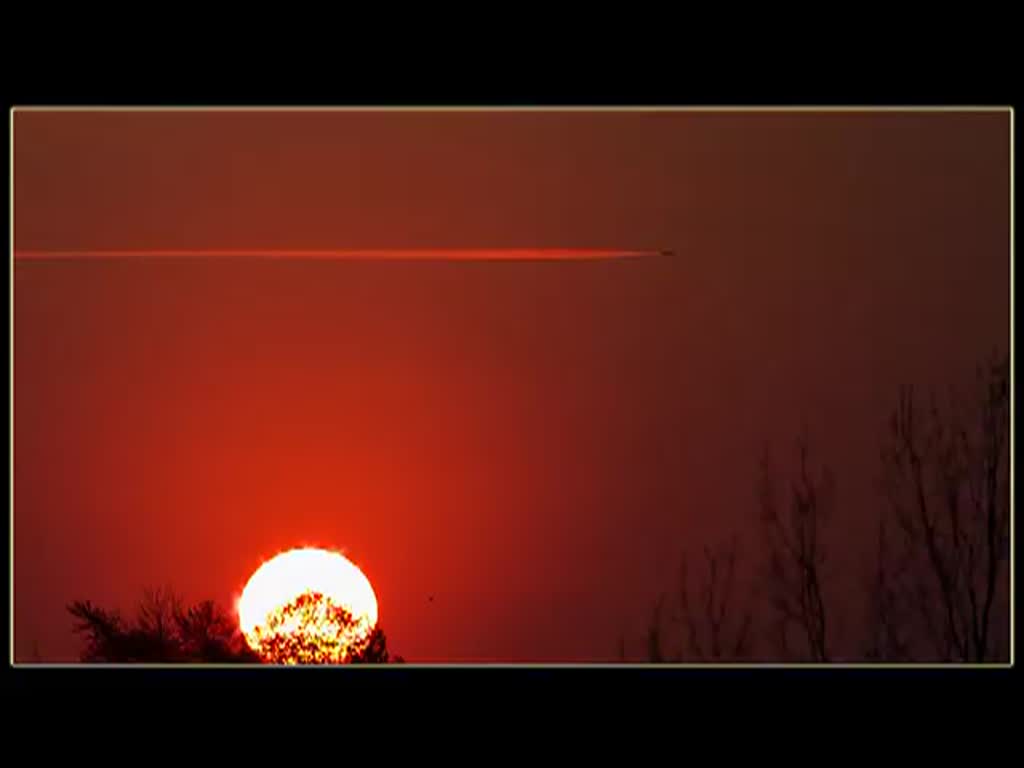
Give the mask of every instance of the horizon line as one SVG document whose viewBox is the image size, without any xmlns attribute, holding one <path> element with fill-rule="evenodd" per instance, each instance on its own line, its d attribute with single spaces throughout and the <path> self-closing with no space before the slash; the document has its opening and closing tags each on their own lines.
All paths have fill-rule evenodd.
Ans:
<svg viewBox="0 0 1024 768">
<path fill-rule="evenodd" d="M 351 248 L 329 249 L 262 248 L 160 249 L 119 249 L 13 250 L 13 259 L 30 261 L 71 259 L 78 260 L 122 258 L 129 259 L 192 259 L 249 258 L 378 261 L 576 261 L 621 259 L 673 255 L 673 251 L 652 249 L 570 248 L 478 248 Z"/>
</svg>

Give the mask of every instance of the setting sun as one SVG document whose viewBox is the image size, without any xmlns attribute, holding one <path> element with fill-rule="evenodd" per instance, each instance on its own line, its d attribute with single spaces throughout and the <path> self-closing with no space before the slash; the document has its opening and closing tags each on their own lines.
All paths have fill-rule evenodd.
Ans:
<svg viewBox="0 0 1024 768">
<path fill-rule="evenodd" d="M 378 611 L 376 597 L 368 579 L 358 568 L 340 553 L 321 549 L 305 548 L 286 551 L 263 563 L 250 578 L 238 602 L 239 625 L 250 647 L 268 662 L 289 664 L 312 663 L 344 663 L 369 637 L 377 623 Z"/>
</svg>

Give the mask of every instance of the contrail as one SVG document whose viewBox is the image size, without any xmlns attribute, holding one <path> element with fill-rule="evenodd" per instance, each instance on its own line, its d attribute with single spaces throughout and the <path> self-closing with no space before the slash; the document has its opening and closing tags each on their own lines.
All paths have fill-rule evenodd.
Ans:
<svg viewBox="0 0 1024 768">
<path fill-rule="evenodd" d="M 410 249 L 338 249 L 310 250 L 281 248 L 283 249 L 201 249 L 75 250 L 27 250 L 15 251 L 15 261 L 28 260 L 153 259 L 264 259 L 382 261 L 581 261 L 638 258 L 672 255 L 670 251 L 631 249 L 538 248 Z"/>
</svg>

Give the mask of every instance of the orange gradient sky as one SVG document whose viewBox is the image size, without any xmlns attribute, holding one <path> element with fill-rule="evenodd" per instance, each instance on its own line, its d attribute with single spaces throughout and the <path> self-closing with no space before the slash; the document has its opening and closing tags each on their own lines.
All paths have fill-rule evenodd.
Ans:
<svg viewBox="0 0 1024 768">
<path fill-rule="evenodd" d="M 413 261 L 360 259 L 24 259 L 14 264 L 15 648 L 18 658 L 73 659 L 78 648 L 64 605 L 75 598 L 128 607 L 146 585 L 171 584 L 189 598 L 231 602 L 262 559 L 303 544 L 343 549 L 373 582 L 390 647 L 409 660 L 585 661 L 613 658 L 623 630 L 635 654 L 656 595 L 674 584 L 678 554 L 736 530 L 751 536 L 757 463 L 764 440 L 785 446 L 805 424 L 822 456 L 835 468 L 848 509 L 871 508 L 878 439 L 900 383 L 951 383 L 1009 336 L 1009 118 L 1007 114 L 797 114 L 661 112 L 15 112 L 15 246 L 18 253 L 358 251 L 540 249 L 567 254 L 645 253 L 644 258 Z M 857 525 L 842 532 L 842 558 L 862 559 Z"/>
</svg>

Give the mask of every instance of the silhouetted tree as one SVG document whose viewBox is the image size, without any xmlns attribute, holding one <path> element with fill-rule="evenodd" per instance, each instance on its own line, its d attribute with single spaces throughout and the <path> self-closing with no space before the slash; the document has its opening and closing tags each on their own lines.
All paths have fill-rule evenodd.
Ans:
<svg viewBox="0 0 1024 768">
<path fill-rule="evenodd" d="M 785 657 L 807 658 L 816 662 L 829 662 L 828 625 L 829 614 L 824 593 L 824 567 L 826 556 L 823 540 L 825 526 L 831 516 L 835 497 L 835 484 L 831 472 L 824 466 L 816 477 L 808 467 L 809 447 L 807 437 L 803 436 L 797 442 L 798 469 L 795 477 L 789 482 L 788 509 L 780 509 L 776 485 L 777 472 L 767 451 L 762 462 L 759 495 L 761 518 L 768 556 L 766 589 L 773 620 L 776 648 Z M 803 649 L 792 648 L 792 635 L 801 641 Z"/>
<path fill-rule="evenodd" d="M 403 657 L 398 656 L 391 656 L 387 648 L 386 636 L 380 628 L 375 627 L 367 638 L 350 657 L 349 664 L 404 663 Z"/>
<path fill-rule="evenodd" d="M 680 619 L 684 629 L 685 645 L 684 657 L 694 660 L 718 662 L 744 659 L 748 655 L 752 617 L 748 603 L 736 604 L 736 591 L 738 538 L 734 536 L 726 546 L 717 551 L 706 547 L 704 551 L 705 572 L 693 600 L 688 579 L 688 562 L 684 557 L 680 571 Z"/>
<path fill-rule="evenodd" d="M 236 626 L 223 611 L 209 600 L 187 609 L 182 608 L 180 599 L 168 590 L 147 590 L 140 602 L 134 622 L 126 622 L 118 611 L 109 611 L 95 606 L 89 601 L 76 601 L 67 607 L 76 620 L 75 631 L 85 637 L 85 647 L 81 655 L 82 661 L 109 663 L 260 663 L 260 658 L 249 649 Z"/>
<path fill-rule="evenodd" d="M 666 661 L 665 657 L 662 650 L 662 633 L 664 596 L 660 596 L 654 607 L 652 618 L 648 627 L 647 638 L 647 654 L 648 660 L 652 663 L 660 663 Z"/>
<path fill-rule="evenodd" d="M 1005 661 L 1009 658 L 1010 442 L 1010 367 L 1008 357 L 995 355 L 977 371 L 976 385 L 967 399 L 954 393 L 942 408 L 933 395 L 925 406 L 911 387 L 901 389 L 881 455 L 884 492 L 876 535 L 874 567 L 866 579 L 868 609 L 862 659 L 878 661 Z M 825 598 L 829 591 L 823 538 L 835 507 L 835 481 L 826 467 L 814 472 L 809 467 L 809 448 L 805 436 L 797 442 L 797 468 L 781 501 L 778 488 L 780 475 L 767 451 L 761 466 L 759 505 L 767 555 L 766 578 L 758 596 L 766 598 L 777 650 L 784 659 L 833 660 L 837 606 Z M 724 649 L 739 657 L 748 637 L 750 615 L 731 605 L 736 548 L 705 552 L 706 576 L 692 596 L 683 567 L 681 607 L 685 646 L 679 659 L 721 660 Z M 648 630 L 648 657 L 653 661 L 666 661 L 662 628 L 663 598 L 658 600 Z"/>
<path fill-rule="evenodd" d="M 389 661 L 385 635 L 377 626 L 367 631 L 366 622 L 355 617 L 344 607 L 317 592 L 306 592 L 270 616 L 265 626 L 255 631 L 255 641 L 259 646 L 260 655 L 271 663 L 286 664 L 306 664 L 385 663 Z"/>
<path fill-rule="evenodd" d="M 185 650 L 182 646 L 177 635 L 178 618 L 182 610 L 182 602 L 170 589 L 146 589 L 139 604 L 135 632 L 135 640 L 142 647 L 148 647 L 147 653 L 157 658 L 185 657 Z"/>
<path fill-rule="evenodd" d="M 184 608 L 180 599 L 169 590 L 147 590 L 139 604 L 134 621 L 128 622 L 116 611 L 110 611 L 94 606 L 90 601 L 74 601 L 67 608 L 76 621 L 74 630 L 85 637 L 85 646 L 81 655 L 82 661 L 106 663 L 265 663 L 266 659 L 250 648 L 233 618 L 211 600 Z M 402 663 L 401 657 L 390 657 L 383 631 L 378 627 L 372 630 L 363 641 L 354 643 L 346 661 L 350 663 Z M 323 648 L 307 637 L 281 635 L 271 639 L 271 645 L 277 642 L 279 654 L 267 653 L 272 658 L 296 658 L 301 663 L 323 662 Z"/>
<path fill-rule="evenodd" d="M 752 617 L 748 600 L 737 601 L 737 571 L 738 537 L 733 537 L 728 543 L 716 550 L 706 547 L 704 551 L 702 578 L 695 588 L 689 581 L 689 559 L 684 555 L 681 562 L 678 601 L 679 614 L 669 618 L 681 628 L 682 646 L 678 653 L 668 659 L 663 649 L 663 629 L 664 595 L 656 603 L 647 634 L 647 658 L 654 663 L 666 661 L 698 661 L 721 662 L 742 660 L 748 655 Z"/>
<path fill-rule="evenodd" d="M 866 656 L 870 661 L 907 661 L 913 657 L 911 642 L 908 632 L 910 623 L 908 615 L 909 606 L 903 605 L 895 585 L 904 579 L 903 573 L 893 574 L 891 569 L 901 567 L 892 557 L 886 520 L 882 517 L 877 528 L 875 567 L 868 583 L 868 634 Z"/>
<path fill-rule="evenodd" d="M 927 641 L 934 659 L 967 662 L 982 662 L 1009 656 L 1005 638 L 993 631 L 1002 610 L 993 610 L 999 601 L 1008 601 L 1006 571 L 1009 558 L 1009 419 L 1009 359 L 995 355 L 979 369 L 975 394 L 965 401 L 954 393 L 945 407 L 940 407 L 933 395 L 924 407 L 910 387 L 904 388 L 890 420 L 888 441 L 881 455 L 887 507 L 880 522 L 876 575 L 872 586 L 873 658 L 901 660 L 919 654 L 922 641 Z"/>
<path fill-rule="evenodd" d="M 257 663 L 261 660 L 245 643 L 231 617 L 212 601 L 206 600 L 183 611 L 176 612 L 177 637 L 185 657 L 192 660 L 216 663 L 230 663 L 234 662 Z"/>
</svg>

